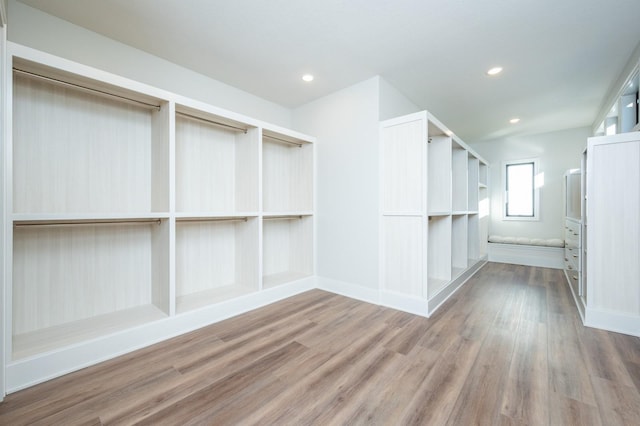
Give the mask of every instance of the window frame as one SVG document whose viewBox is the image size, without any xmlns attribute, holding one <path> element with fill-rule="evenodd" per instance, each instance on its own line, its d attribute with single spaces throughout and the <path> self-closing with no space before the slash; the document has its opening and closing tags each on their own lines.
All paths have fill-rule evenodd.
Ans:
<svg viewBox="0 0 640 426">
<path fill-rule="evenodd" d="M 502 202 L 503 220 L 508 221 L 539 221 L 539 214 L 540 210 L 539 205 L 540 195 L 539 187 L 537 183 L 539 172 L 538 158 L 529 158 L 527 159 L 504 161 L 502 163 L 502 178 L 503 198 Z M 523 164 L 533 164 L 533 216 L 525 216 L 507 215 L 508 187 L 507 172 L 508 166 L 520 165 Z"/>
</svg>

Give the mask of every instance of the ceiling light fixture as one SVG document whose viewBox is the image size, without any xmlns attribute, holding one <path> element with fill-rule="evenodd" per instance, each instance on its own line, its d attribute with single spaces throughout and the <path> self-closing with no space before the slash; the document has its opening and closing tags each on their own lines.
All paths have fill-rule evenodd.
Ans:
<svg viewBox="0 0 640 426">
<path fill-rule="evenodd" d="M 310 82 L 314 80 L 314 76 L 310 74 L 306 74 L 302 76 L 302 80 L 306 82 Z"/>
<path fill-rule="evenodd" d="M 502 72 L 503 68 L 501 67 L 493 67 L 486 72 L 486 74 L 490 76 L 494 76 Z"/>
<path fill-rule="evenodd" d="M 519 122 L 520 120 L 520 118 L 513 118 L 508 121 L 512 124 L 515 124 Z"/>
<path fill-rule="evenodd" d="M 634 105 L 634 103 L 632 102 L 626 105 L 627 108 L 632 108 Z"/>
</svg>

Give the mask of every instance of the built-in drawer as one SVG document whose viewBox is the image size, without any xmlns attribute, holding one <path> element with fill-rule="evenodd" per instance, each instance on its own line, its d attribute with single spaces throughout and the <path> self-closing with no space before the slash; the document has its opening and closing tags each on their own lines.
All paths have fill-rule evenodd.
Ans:
<svg viewBox="0 0 640 426">
<path fill-rule="evenodd" d="M 580 253 L 580 248 L 575 248 L 565 247 L 565 251 L 564 255 L 565 259 L 565 263 L 570 262 L 569 264 L 573 265 L 573 269 L 580 271 L 581 270 Z"/>
<path fill-rule="evenodd" d="M 581 228 L 580 223 L 569 219 L 565 219 L 565 246 L 569 248 L 577 248 L 581 247 L 581 240 L 580 236 Z"/>
<path fill-rule="evenodd" d="M 565 230 L 568 231 L 574 235 L 578 236 L 580 232 L 580 223 L 569 219 L 565 219 Z"/>
<path fill-rule="evenodd" d="M 573 233 L 568 232 L 566 233 L 565 234 L 565 246 L 566 248 L 575 249 L 579 249 L 580 247 L 580 239 L 578 235 L 574 235 Z"/>
</svg>

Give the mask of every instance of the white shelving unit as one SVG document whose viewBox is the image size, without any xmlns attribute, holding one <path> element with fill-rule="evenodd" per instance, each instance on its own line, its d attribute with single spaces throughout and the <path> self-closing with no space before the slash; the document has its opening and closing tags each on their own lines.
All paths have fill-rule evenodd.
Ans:
<svg viewBox="0 0 640 426">
<path fill-rule="evenodd" d="M 6 195 L 5 257 L 4 354 L 7 391 L 12 391 L 206 325 L 315 287 L 314 186 L 315 167 L 313 138 L 9 42 L 7 54 L 9 138 L 3 152 Z"/>
<path fill-rule="evenodd" d="M 487 163 L 428 112 L 421 112 L 380 122 L 381 193 L 380 260 L 381 299 L 383 304 L 427 317 L 439 306 L 486 261 L 486 248 L 488 217 Z"/>
</svg>

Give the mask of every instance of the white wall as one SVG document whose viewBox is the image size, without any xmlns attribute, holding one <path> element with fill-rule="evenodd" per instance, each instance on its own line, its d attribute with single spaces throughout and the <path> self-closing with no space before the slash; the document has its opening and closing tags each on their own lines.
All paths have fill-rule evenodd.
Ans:
<svg viewBox="0 0 640 426">
<path fill-rule="evenodd" d="M 319 276 L 362 286 L 378 289 L 378 278 L 379 162 L 378 145 L 379 135 L 378 126 L 381 116 L 388 118 L 417 111 L 418 107 L 385 81 L 377 76 L 302 106 L 293 111 L 293 128 L 317 137 L 317 240 L 318 260 L 317 270 Z"/>
<path fill-rule="evenodd" d="M 8 14 L 8 40 L 15 42 L 90 66 L 135 80 L 245 115 L 285 127 L 291 127 L 291 110 L 185 68 L 132 47 L 90 31 L 18 2 L 10 0 Z"/>
<path fill-rule="evenodd" d="M 378 109 L 379 101 L 378 76 L 309 103 L 293 111 L 293 125 L 295 129 L 315 136 L 317 140 L 317 204 L 316 208 L 317 222 L 317 272 L 320 276 L 373 288 L 378 286 L 378 139 Z"/>
<path fill-rule="evenodd" d="M 379 120 L 381 121 L 420 111 L 422 109 L 412 102 L 403 94 L 385 80 L 383 78 L 379 78 L 379 96 L 380 100 L 379 109 Z"/>
<path fill-rule="evenodd" d="M 471 144 L 472 147 L 490 163 L 491 218 L 489 234 L 494 235 L 535 238 L 563 238 L 563 220 L 564 216 L 563 199 L 563 175 L 566 170 L 580 167 L 581 155 L 590 134 L 590 128 L 585 127 L 542 134 L 499 139 Z M 539 172 L 544 174 L 544 185 L 540 190 L 540 221 L 503 221 L 503 206 L 504 184 L 502 180 L 502 161 L 528 159 L 539 158 Z"/>
</svg>

